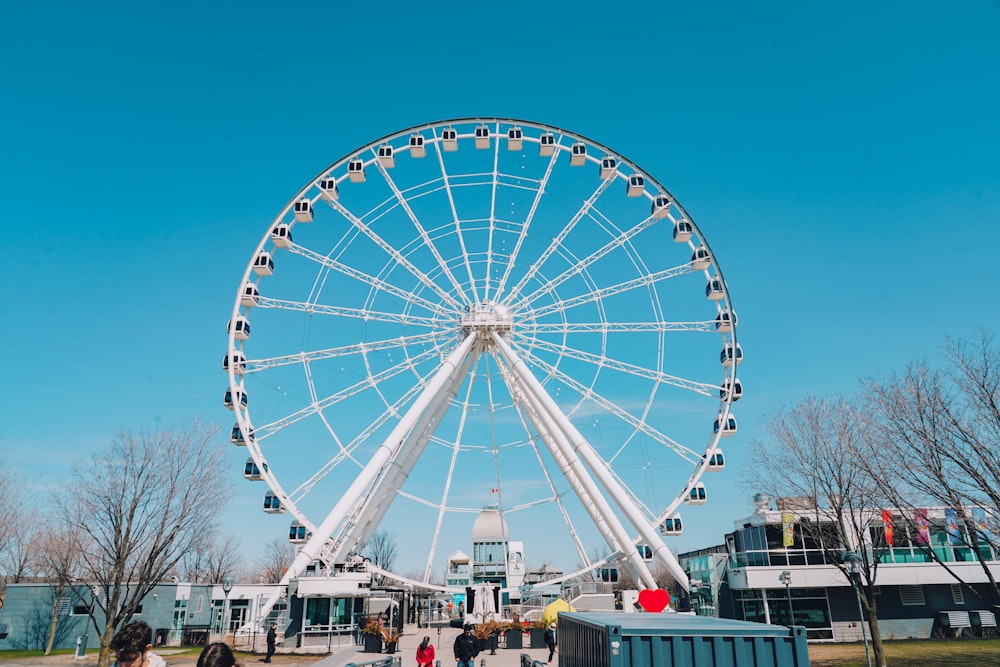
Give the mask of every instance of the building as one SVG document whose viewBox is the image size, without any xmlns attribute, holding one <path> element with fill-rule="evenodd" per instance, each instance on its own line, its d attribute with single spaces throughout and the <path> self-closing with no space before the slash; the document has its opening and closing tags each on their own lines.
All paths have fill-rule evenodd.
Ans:
<svg viewBox="0 0 1000 667">
<path fill-rule="evenodd" d="M 805 626 L 810 640 L 857 641 L 862 639 L 858 599 L 852 582 L 838 566 L 845 552 L 863 549 L 870 558 L 877 558 L 875 592 L 880 631 L 885 639 L 926 638 L 937 632 L 955 633 L 956 624 L 974 629 L 978 622 L 984 627 L 995 626 L 995 618 L 984 601 L 991 599 L 988 576 L 972 554 L 961 528 L 946 525 L 947 508 L 926 509 L 926 530 L 921 534 L 907 527 L 899 510 L 866 512 L 868 530 L 862 535 L 847 535 L 823 509 L 817 509 L 810 499 L 781 500 L 774 510 L 769 498 L 761 496 L 755 514 L 735 522 L 737 529 L 725 536 L 725 545 L 683 554 L 679 557 L 692 585 L 687 603 L 698 614 L 777 624 Z M 981 545 L 992 577 L 1000 578 L 1000 563 L 995 552 L 987 545 Z M 982 597 L 959 585 L 947 569 L 934 561 L 931 551 Z M 834 545 L 818 542 L 818 534 L 837 541 Z"/>
</svg>

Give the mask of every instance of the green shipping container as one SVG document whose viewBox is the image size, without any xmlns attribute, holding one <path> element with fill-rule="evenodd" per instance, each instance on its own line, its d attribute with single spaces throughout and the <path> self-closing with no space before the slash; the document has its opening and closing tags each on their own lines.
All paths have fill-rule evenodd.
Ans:
<svg viewBox="0 0 1000 667">
<path fill-rule="evenodd" d="M 805 628 L 798 626 L 790 627 L 672 613 L 574 612 L 558 615 L 558 667 L 808 667 L 809 661 Z"/>
</svg>

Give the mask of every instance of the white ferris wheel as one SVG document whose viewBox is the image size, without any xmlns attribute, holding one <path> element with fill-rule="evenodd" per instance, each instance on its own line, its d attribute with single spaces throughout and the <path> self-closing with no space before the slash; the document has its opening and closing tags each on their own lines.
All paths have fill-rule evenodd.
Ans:
<svg viewBox="0 0 1000 667">
<path fill-rule="evenodd" d="M 226 405 L 236 412 L 231 441 L 248 449 L 244 477 L 266 483 L 263 511 L 290 516 L 290 539 L 302 545 L 285 581 L 298 576 L 310 562 L 343 563 L 360 553 L 379 526 L 391 532 L 408 556 L 419 553 L 426 583 L 452 550 L 466 547 L 472 523 L 486 505 L 499 511 L 515 540 L 524 535 L 528 559 L 546 543 L 558 544 L 578 573 L 614 559 L 633 569 L 641 585 L 655 589 L 651 561 L 658 561 L 686 586 L 686 578 L 665 544 L 682 530 L 681 505 L 706 503 L 708 488 L 702 476 L 725 466 L 720 440 L 737 430 L 730 406 L 743 392 L 735 371 L 742 356 L 727 284 L 701 230 L 666 188 L 620 153 L 566 130 L 526 120 L 470 118 L 426 124 L 387 135 L 352 152 L 309 180 L 265 230 L 243 275 L 228 327 Z"/>
</svg>

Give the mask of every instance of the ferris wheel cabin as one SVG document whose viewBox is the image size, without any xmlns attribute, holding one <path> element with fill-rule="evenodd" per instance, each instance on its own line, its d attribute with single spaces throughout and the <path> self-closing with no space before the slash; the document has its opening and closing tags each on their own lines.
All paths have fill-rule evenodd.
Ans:
<svg viewBox="0 0 1000 667">
<path fill-rule="evenodd" d="M 709 267 L 710 261 L 710 255 L 706 247 L 700 246 L 692 253 L 691 263 L 694 270 L 703 270 Z"/>
<path fill-rule="evenodd" d="M 720 353 L 720 361 L 724 367 L 729 367 L 742 362 L 743 354 L 741 346 L 737 343 L 734 347 L 732 343 L 727 343 Z"/>
<path fill-rule="evenodd" d="M 234 321 L 230 321 L 228 329 L 229 331 L 234 333 L 235 338 L 238 340 L 245 341 L 250 338 L 250 324 L 247 318 L 243 316 L 238 316 Z"/>
<path fill-rule="evenodd" d="M 706 468 L 706 470 L 715 472 L 723 470 L 725 466 L 725 459 L 723 451 L 717 448 L 709 459 Z"/>
<path fill-rule="evenodd" d="M 683 526 L 681 518 L 679 514 L 675 514 L 675 515 L 666 519 L 660 524 L 659 529 L 660 534 L 666 536 L 672 536 L 681 535 L 683 531 Z"/>
<path fill-rule="evenodd" d="M 675 223 L 673 233 L 674 242 L 688 242 L 692 236 L 693 230 L 692 224 L 688 220 L 681 219 Z"/>
<path fill-rule="evenodd" d="M 704 483 L 698 482 L 695 486 L 691 488 L 684 502 L 692 505 L 705 504 L 707 501 L 707 492 Z"/>
<path fill-rule="evenodd" d="M 599 176 L 603 181 L 614 177 L 617 171 L 617 160 L 613 157 L 607 156 L 601 159 Z"/>
<path fill-rule="evenodd" d="M 257 286 L 255 283 L 247 281 L 243 285 L 240 292 L 240 302 L 242 306 L 249 308 L 259 304 L 259 291 Z"/>
<path fill-rule="evenodd" d="M 705 290 L 706 296 L 709 300 L 718 301 L 724 299 L 724 294 L 721 280 L 717 278 L 713 278 L 708 281 Z"/>
<path fill-rule="evenodd" d="M 490 142 L 490 129 L 484 124 L 476 127 L 474 133 L 476 149 L 485 149 L 489 148 Z"/>
<path fill-rule="evenodd" d="M 305 544 L 312 536 L 312 532 L 307 530 L 306 526 L 297 521 L 294 521 L 290 523 L 288 538 L 290 543 L 297 544 Z"/>
<path fill-rule="evenodd" d="M 231 410 L 235 410 L 235 404 L 238 403 L 245 409 L 248 404 L 248 395 L 241 389 L 237 389 L 234 396 L 233 392 L 227 389 L 224 395 L 224 404 L 227 409 Z"/>
<path fill-rule="evenodd" d="M 585 144 L 581 142 L 577 142 L 571 146 L 571 157 L 570 162 L 571 166 L 582 166 L 586 161 L 587 150 Z"/>
<path fill-rule="evenodd" d="M 445 152 L 454 152 L 458 150 L 457 141 L 457 131 L 453 128 L 445 128 L 442 132 L 442 144 Z"/>
<path fill-rule="evenodd" d="M 254 432 L 252 428 L 250 428 L 246 438 L 243 432 L 240 428 L 238 423 L 232 427 L 230 441 L 237 446 L 246 446 L 248 440 L 253 442 L 254 436 Z"/>
<path fill-rule="evenodd" d="M 657 219 L 661 219 L 665 217 L 669 214 L 671 202 L 669 198 L 663 195 L 657 195 L 653 200 L 651 207 L 651 215 Z"/>
<path fill-rule="evenodd" d="M 307 199 L 300 199 L 294 203 L 293 207 L 294 217 L 297 222 L 306 223 L 311 223 L 313 220 L 313 211 L 311 201 Z"/>
<path fill-rule="evenodd" d="M 715 322 L 715 327 L 717 331 L 726 333 L 732 331 L 734 325 L 738 320 L 734 313 L 727 307 L 722 310 L 717 316 Z"/>
<path fill-rule="evenodd" d="M 724 400 L 729 399 L 733 402 L 739 401 L 743 394 L 743 389 L 742 384 L 737 377 L 734 381 L 727 378 L 720 389 L 720 399 Z"/>
<path fill-rule="evenodd" d="M 523 140 L 523 133 L 520 127 L 513 127 L 508 130 L 508 151 L 518 151 L 522 150 Z"/>
<path fill-rule="evenodd" d="M 285 509 L 281 502 L 280 498 L 275 494 L 270 491 L 265 494 L 263 502 L 263 509 L 265 513 L 274 514 L 281 514 L 285 512 Z"/>
<path fill-rule="evenodd" d="M 363 183 L 366 179 L 365 169 L 363 161 L 358 158 L 348 161 L 348 174 L 349 180 L 353 183 Z"/>
<path fill-rule="evenodd" d="M 332 178 L 325 178 L 320 180 L 319 185 L 320 192 L 323 199 L 332 204 L 339 199 L 339 192 L 336 179 Z"/>
<path fill-rule="evenodd" d="M 273 275 L 274 269 L 274 263 L 272 257 L 268 251 L 261 251 L 256 257 L 254 261 L 253 268 L 254 272 L 259 276 L 269 276 Z"/>
<path fill-rule="evenodd" d="M 724 420 L 721 414 L 714 422 L 713 427 L 713 432 L 718 434 L 722 437 L 729 437 L 733 435 L 737 432 L 737 422 L 735 416 L 730 413 Z"/>
<path fill-rule="evenodd" d="M 275 246 L 283 248 L 288 248 L 292 241 L 291 231 L 289 225 L 282 223 L 280 223 L 272 229 L 271 236 L 273 242 Z"/>
<path fill-rule="evenodd" d="M 539 139 L 539 156 L 551 157 L 554 153 L 555 147 L 555 136 L 551 133 L 543 133 Z"/>
<path fill-rule="evenodd" d="M 243 475 L 245 479 L 252 481 L 261 481 L 263 478 L 260 469 L 252 457 L 246 459 Z M 265 471 L 266 469 L 266 463 L 265 465 Z"/>
<path fill-rule="evenodd" d="M 231 368 L 235 375 L 242 376 L 246 369 L 246 360 L 244 355 L 238 351 L 237 351 L 224 355 L 222 366 L 223 370 L 228 373 Z"/>
<path fill-rule="evenodd" d="M 388 144 L 383 144 L 377 148 L 377 156 L 382 166 L 387 169 L 395 167 L 395 160 L 392 146 Z"/>
<path fill-rule="evenodd" d="M 426 156 L 426 149 L 424 136 L 418 133 L 414 133 L 409 138 L 409 143 L 410 155 L 415 158 L 422 158 Z"/>
<path fill-rule="evenodd" d="M 631 198 L 641 197 L 644 192 L 645 184 L 644 176 L 638 174 L 634 174 L 628 177 L 627 192 L 627 196 Z"/>
</svg>

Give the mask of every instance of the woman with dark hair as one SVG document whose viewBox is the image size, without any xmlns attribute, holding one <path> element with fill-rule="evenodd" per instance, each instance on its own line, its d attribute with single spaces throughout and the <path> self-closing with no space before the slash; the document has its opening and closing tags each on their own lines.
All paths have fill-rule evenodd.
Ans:
<svg viewBox="0 0 1000 667">
<path fill-rule="evenodd" d="M 217 642 L 208 645 L 204 648 L 199 657 L 197 663 L 197 667 L 240 667 L 236 660 L 231 648 L 226 644 L 221 642 Z"/>
</svg>

